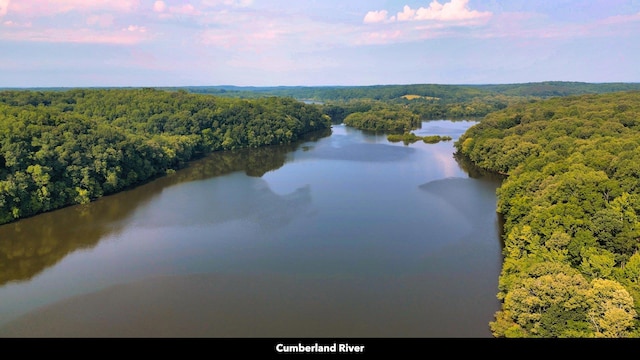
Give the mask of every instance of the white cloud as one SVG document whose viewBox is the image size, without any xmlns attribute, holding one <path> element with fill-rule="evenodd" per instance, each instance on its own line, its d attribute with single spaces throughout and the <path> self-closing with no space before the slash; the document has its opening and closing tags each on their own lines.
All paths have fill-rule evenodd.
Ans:
<svg viewBox="0 0 640 360">
<path fill-rule="evenodd" d="M 8 20 L 3 22 L 3 25 L 8 27 L 17 28 L 30 28 L 32 27 L 32 23 L 30 22 L 24 22 L 24 23 L 12 21 L 13 20 Z"/>
<path fill-rule="evenodd" d="M 491 16 L 492 12 L 483 12 L 469 9 L 468 4 L 469 0 L 455 0 L 442 4 L 436 0 L 433 0 L 428 7 L 421 7 L 417 9 L 413 9 L 409 6 L 405 5 L 402 12 L 398 12 L 396 16 L 388 17 L 388 10 L 371 11 L 366 14 L 364 19 L 364 23 L 368 23 L 417 21 L 423 21 L 427 20 L 451 22 L 474 20 L 487 18 Z"/>
<path fill-rule="evenodd" d="M 143 26 L 133 25 L 129 25 L 126 29 L 122 29 L 129 32 L 137 32 L 144 33 L 146 32 L 146 28 Z"/>
<path fill-rule="evenodd" d="M 416 11 L 417 10 L 412 9 L 407 5 L 405 5 L 403 11 L 403 12 L 397 14 L 397 17 L 398 21 L 406 21 L 411 20 L 415 17 Z"/>
<path fill-rule="evenodd" d="M 364 23 L 378 23 L 382 22 L 387 21 L 388 11 L 384 10 L 379 10 L 381 11 L 370 11 L 365 15 L 364 19 Z"/>
<path fill-rule="evenodd" d="M 212 7 L 221 6 L 246 7 L 250 6 L 253 4 L 253 0 L 202 0 L 202 4 L 206 6 Z"/>
<path fill-rule="evenodd" d="M 468 0 L 452 0 L 448 3 L 442 4 L 435 0 L 427 8 L 421 7 L 416 12 L 414 20 L 434 20 L 449 21 L 468 20 L 488 17 L 492 15 L 491 12 L 480 12 L 476 10 L 470 10 L 468 7 Z"/>
</svg>

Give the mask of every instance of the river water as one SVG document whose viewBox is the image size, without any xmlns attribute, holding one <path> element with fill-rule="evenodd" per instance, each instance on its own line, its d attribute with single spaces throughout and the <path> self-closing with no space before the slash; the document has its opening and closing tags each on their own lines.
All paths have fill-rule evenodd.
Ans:
<svg viewBox="0 0 640 360">
<path fill-rule="evenodd" d="M 385 337 L 422 338 L 445 337 L 491 337 L 488 325 L 499 305 L 496 294 L 502 258 L 495 192 L 501 180 L 471 170 L 453 158 L 453 142 L 403 144 L 387 142 L 385 135 L 368 133 L 337 124 L 328 132 L 314 135 L 298 144 L 215 154 L 192 163 L 189 167 L 145 185 L 80 206 L 75 206 L 0 226 L 0 337 Z M 455 140 L 475 121 L 425 121 L 417 135 L 449 135 Z"/>
</svg>

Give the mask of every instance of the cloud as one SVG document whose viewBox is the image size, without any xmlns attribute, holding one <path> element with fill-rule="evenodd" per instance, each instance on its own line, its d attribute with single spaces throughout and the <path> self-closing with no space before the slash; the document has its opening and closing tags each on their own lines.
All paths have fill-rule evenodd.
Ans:
<svg viewBox="0 0 640 360">
<path fill-rule="evenodd" d="M 28 17 L 47 16 L 74 11 L 105 11 L 128 12 L 134 11 L 139 6 L 139 0 L 43 0 L 28 0 L 16 1 L 0 0 L 0 12 L 2 7 L 3 2 L 8 5 L 6 12 L 16 13 Z"/>
<path fill-rule="evenodd" d="M 87 25 L 96 25 L 102 27 L 108 27 L 112 25 L 114 21 L 114 16 L 110 14 L 103 14 L 99 15 L 93 15 L 88 17 L 86 21 Z"/>
<path fill-rule="evenodd" d="M 384 10 L 379 10 L 381 11 L 370 11 L 365 15 L 364 19 L 364 23 L 378 23 L 388 21 L 387 17 L 388 15 L 388 11 Z"/>
<path fill-rule="evenodd" d="M 600 23 L 603 25 L 626 24 L 625 23 L 640 21 L 640 12 L 632 15 L 621 15 L 613 16 L 603 19 Z"/>
<path fill-rule="evenodd" d="M 144 33 L 147 31 L 146 28 L 147 27 L 135 25 L 130 25 L 126 28 L 122 30 L 124 31 L 133 32 L 137 32 Z"/>
<path fill-rule="evenodd" d="M 99 31 L 91 29 L 48 29 L 45 31 L 37 30 L 8 31 L 0 33 L 0 40 L 6 40 L 24 42 L 74 43 L 99 44 L 134 45 L 147 39 L 146 30 L 142 27 L 130 27 L 120 31 Z"/>
<path fill-rule="evenodd" d="M 488 25 L 480 30 L 473 33 L 473 37 L 482 39 L 495 38 L 508 38 L 525 40 L 534 39 L 581 39 L 607 37 L 620 38 L 624 36 L 637 36 L 639 27 L 637 23 L 640 22 L 640 13 L 625 15 L 611 16 L 587 22 L 555 22 L 548 16 L 538 13 L 512 12 L 507 12 L 496 15 Z"/>
<path fill-rule="evenodd" d="M 362 40 L 362 44 L 383 44 L 388 43 L 400 38 L 404 34 L 399 30 L 393 30 L 389 31 L 374 32 L 367 33 Z"/>
<path fill-rule="evenodd" d="M 405 5 L 403 11 L 403 12 L 397 14 L 397 17 L 398 21 L 408 21 L 414 19 L 416 12 L 416 10 L 412 9 L 407 5 Z"/>
<path fill-rule="evenodd" d="M 189 4 L 184 4 L 180 6 L 173 6 L 169 7 L 169 11 L 173 14 L 184 15 L 194 16 L 195 15 L 199 15 L 200 13 L 193 5 Z"/>
<path fill-rule="evenodd" d="M 227 49 L 232 49 L 240 51 L 247 51 L 257 53 L 263 52 L 280 42 L 280 39 L 287 34 L 287 30 L 273 25 L 269 26 L 253 26 L 248 25 L 242 30 L 222 29 L 209 29 L 201 33 L 200 41 L 205 45 L 220 47 Z"/>
<path fill-rule="evenodd" d="M 448 37 L 465 37 L 472 36 L 466 27 L 476 27 L 474 33 L 486 31 L 482 28 L 478 29 L 478 25 L 488 25 L 493 13 L 471 10 L 468 6 L 468 0 L 452 0 L 443 3 L 433 0 L 428 7 L 413 8 L 406 4 L 402 10 L 391 16 L 388 10 L 369 11 L 362 20 L 365 25 L 362 33 L 354 39 L 356 44 L 380 44 L 412 42 L 428 39 Z"/>
<path fill-rule="evenodd" d="M 414 18 L 409 20 L 431 20 L 450 21 L 469 20 L 489 17 L 493 14 L 490 12 L 482 12 L 475 10 L 470 10 L 468 7 L 468 0 L 451 0 L 449 3 L 441 4 L 436 0 L 434 0 L 427 9 L 422 7 L 416 10 Z"/>
<path fill-rule="evenodd" d="M 173 6 L 169 6 L 163 1 L 156 1 L 153 5 L 153 11 L 159 14 L 159 18 L 164 19 L 170 19 L 182 16 L 198 16 L 204 14 L 191 4 L 184 4 Z"/>
<path fill-rule="evenodd" d="M 227 10 L 223 11 L 210 11 L 206 16 L 199 19 L 205 26 L 200 33 L 197 40 L 206 47 L 221 48 L 240 53 L 262 54 L 271 53 L 297 54 L 303 52 L 317 51 L 332 48 L 349 46 L 361 36 L 361 25 L 331 24 L 297 13 L 293 16 L 287 13 L 281 13 L 270 11 L 244 9 L 240 11 Z"/>
<path fill-rule="evenodd" d="M 392 16 L 388 18 L 388 10 L 371 11 L 366 14 L 364 19 L 364 23 L 394 22 L 419 21 L 432 21 L 455 22 L 491 18 L 492 12 L 483 12 L 469 9 L 468 4 L 469 0 L 452 0 L 448 3 L 440 4 L 437 0 L 433 0 L 428 7 L 421 7 L 417 9 L 413 9 L 409 6 L 405 5 L 402 12 L 398 12 L 396 16 Z"/>
<path fill-rule="evenodd" d="M 10 0 L 0 0 L 0 17 L 1 17 L 7 14 L 8 9 L 10 2 Z"/>
<path fill-rule="evenodd" d="M 240 7 L 248 7 L 252 5 L 253 4 L 253 0 L 202 0 L 202 4 L 209 7 L 225 6 Z"/>
<path fill-rule="evenodd" d="M 153 10 L 156 12 L 164 12 L 166 8 L 166 5 L 164 1 L 156 1 L 153 6 Z"/>
</svg>

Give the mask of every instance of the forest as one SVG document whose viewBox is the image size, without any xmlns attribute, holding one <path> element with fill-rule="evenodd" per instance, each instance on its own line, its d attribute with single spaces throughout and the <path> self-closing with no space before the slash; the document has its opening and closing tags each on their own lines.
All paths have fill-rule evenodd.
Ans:
<svg viewBox="0 0 640 360">
<path fill-rule="evenodd" d="M 640 173 L 640 91 L 557 97 L 551 99 L 525 102 L 488 115 L 455 142 L 457 152 L 481 168 L 508 176 L 497 191 L 498 200 L 497 211 L 504 219 L 504 260 L 499 282 L 498 297 L 502 304 L 490 326 L 495 337 L 638 337 L 640 330 L 638 315 L 640 307 Z"/>
<path fill-rule="evenodd" d="M 145 88 L 139 89 L 75 89 L 60 91 L 10 90 L 0 91 L 0 224 L 70 205 L 88 203 L 98 198 L 145 182 L 183 167 L 187 162 L 215 151 L 257 147 L 291 143 L 304 134 L 330 128 L 330 119 L 316 107 L 285 97 L 269 97 L 251 100 L 213 97 L 209 95 Z"/>
</svg>

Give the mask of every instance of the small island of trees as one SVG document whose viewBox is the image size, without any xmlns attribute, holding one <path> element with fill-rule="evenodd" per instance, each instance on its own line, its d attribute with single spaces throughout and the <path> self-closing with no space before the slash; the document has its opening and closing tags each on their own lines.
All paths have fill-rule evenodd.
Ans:
<svg viewBox="0 0 640 360">
<path fill-rule="evenodd" d="M 402 134 L 391 134 L 387 135 L 387 140 L 391 142 L 398 142 L 402 141 L 406 145 L 414 143 L 418 141 L 422 141 L 428 144 L 434 144 L 443 141 L 450 141 L 453 139 L 449 136 L 432 135 L 424 136 L 419 136 L 410 132 L 406 132 Z"/>
</svg>

